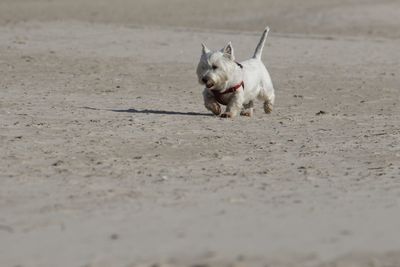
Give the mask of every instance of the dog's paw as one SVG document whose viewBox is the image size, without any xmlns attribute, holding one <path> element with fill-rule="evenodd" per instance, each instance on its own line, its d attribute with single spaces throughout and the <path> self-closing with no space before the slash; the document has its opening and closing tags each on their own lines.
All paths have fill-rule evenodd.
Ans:
<svg viewBox="0 0 400 267">
<path fill-rule="evenodd" d="M 226 112 L 222 114 L 221 113 L 221 118 L 232 118 L 233 117 L 231 112 Z"/>
<path fill-rule="evenodd" d="M 264 101 L 264 109 L 265 113 L 266 113 L 268 114 L 272 112 L 273 108 L 273 106 L 271 102 L 270 101 L 266 101 L 265 103 Z"/>
<path fill-rule="evenodd" d="M 218 103 L 214 103 L 210 105 L 210 109 L 213 113 L 215 115 L 220 115 L 221 113 L 221 108 L 219 104 Z"/>
<path fill-rule="evenodd" d="M 253 110 L 252 109 L 248 109 L 248 110 L 243 111 L 239 114 L 242 116 L 252 117 L 253 115 Z"/>
<path fill-rule="evenodd" d="M 215 115 L 217 116 L 221 114 L 222 111 L 220 105 L 218 103 L 214 102 L 209 102 L 207 103 L 206 101 L 205 106 L 208 110 L 209 110 Z"/>
</svg>

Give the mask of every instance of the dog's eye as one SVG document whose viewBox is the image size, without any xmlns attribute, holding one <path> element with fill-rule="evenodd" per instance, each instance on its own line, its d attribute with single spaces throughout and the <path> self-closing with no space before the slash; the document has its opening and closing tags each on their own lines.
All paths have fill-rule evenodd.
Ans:
<svg viewBox="0 0 400 267">
<path fill-rule="evenodd" d="M 212 65 L 212 69 L 215 70 L 219 67 L 215 65 Z"/>
</svg>

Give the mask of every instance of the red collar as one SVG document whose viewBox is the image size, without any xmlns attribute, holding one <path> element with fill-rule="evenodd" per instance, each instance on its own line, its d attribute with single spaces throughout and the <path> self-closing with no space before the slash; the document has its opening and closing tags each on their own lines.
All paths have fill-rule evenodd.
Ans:
<svg viewBox="0 0 400 267">
<path fill-rule="evenodd" d="M 235 92 L 236 91 L 241 87 L 242 87 L 244 91 L 244 83 L 242 80 L 240 83 L 221 92 L 220 91 L 212 90 L 211 91 L 214 95 L 217 101 L 218 102 L 222 104 L 225 102 L 222 99 L 222 95 Z"/>
<path fill-rule="evenodd" d="M 229 88 L 224 91 L 220 92 L 221 91 L 211 90 L 212 91 L 214 95 L 221 95 L 234 92 L 238 90 L 241 87 L 243 87 L 244 90 L 244 83 L 242 80 L 240 83 L 234 86 Z"/>
</svg>

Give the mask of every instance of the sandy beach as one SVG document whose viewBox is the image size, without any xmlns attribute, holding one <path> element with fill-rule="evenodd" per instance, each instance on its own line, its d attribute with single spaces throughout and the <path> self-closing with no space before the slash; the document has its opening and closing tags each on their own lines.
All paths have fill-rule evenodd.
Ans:
<svg viewBox="0 0 400 267">
<path fill-rule="evenodd" d="M 0 267 L 144 267 L 155 266 L 186 267 L 254 266 L 285 267 L 400 267 L 400 72 L 400 2 L 359 0 L 307 1 L 250 0 L 246 1 L 174 0 L 167 1 L 89 0 L 76 1 L 58 0 L 2 0 L 0 7 Z M 202 92 L 195 73 L 203 41 L 212 49 L 219 49 L 231 40 L 239 61 L 251 56 L 266 24 L 272 28 L 262 57 L 275 85 L 276 103 L 272 114 L 264 114 L 261 101 L 256 103 L 254 118 L 223 119 L 213 116 L 203 107 Z"/>
</svg>

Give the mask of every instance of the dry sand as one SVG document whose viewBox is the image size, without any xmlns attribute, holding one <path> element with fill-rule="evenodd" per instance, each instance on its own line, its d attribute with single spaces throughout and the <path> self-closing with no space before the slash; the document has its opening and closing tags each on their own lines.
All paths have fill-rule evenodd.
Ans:
<svg viewBox="0 0 400 267">
<path fill-rule="evenodd" d="M 72 267 L 144 266 L 154 263 L 171 266 L 221 266 L 332 267 L 400 266 L 400 108 L 399 102 L 400 68 L 400 2 L 396 1 L 273 1 L 254 0 L 230 2 L 169 0 L 132 1 L 2 0 L 0 7 L 0 267 Z M 196 83 L 195 70 L 202 42 L 215 49 L 232 40 L 239 61 L 252 53 L 261 31 L 267 23 L 272 29 L 263 57 L 275 84 L 277 101 L 272 115 L 264 115 L 259 102 L 254 117 L 223 120 L 210 115 L 202 105 L 201 86 Z"/>
</svg>

